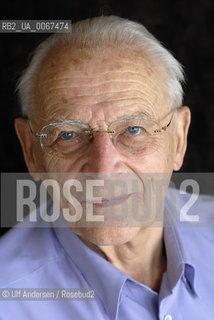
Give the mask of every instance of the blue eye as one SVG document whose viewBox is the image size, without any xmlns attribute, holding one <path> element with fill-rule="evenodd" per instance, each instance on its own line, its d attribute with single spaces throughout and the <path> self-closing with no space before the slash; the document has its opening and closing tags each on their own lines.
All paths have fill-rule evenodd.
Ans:
<svg viewBox="0 0 214 320">
<path fill-rule="evenodd" d="M 126 131 L 128 134 L 132 135 L 136 135 L 140 133 L 141 133 L 142 129 L 141 127 L 135 126 L 131 127 L 131 126 L 127 128 Z"/>
<path fill-rule="evenodd" d="M 60 134 L 60 138 L 64 140 L 71 140 L 76 137 L 76 133 L 73 131 L 67 131 L 69 132 L 64 132 Z"/>
</svg>

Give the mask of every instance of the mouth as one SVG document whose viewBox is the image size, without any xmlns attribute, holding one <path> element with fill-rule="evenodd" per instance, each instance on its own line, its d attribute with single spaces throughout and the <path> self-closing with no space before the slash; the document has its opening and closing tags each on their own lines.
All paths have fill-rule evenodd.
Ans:
<svg viewBox="0 0 214 320">
<path fill-rule="evenodd" d="M 82 201 L 83 204 L 92 204 L 96 207 L 102 208 L 107 207 L 123 204 L 121 203 L 125 202 L 129 197 L 130 199 L 131 194 L 127 194 L 129 195 L 124 195 L 110 199 L 106 198 L 101 198 L 101 201 L 92 200 Z"/>
</svg>

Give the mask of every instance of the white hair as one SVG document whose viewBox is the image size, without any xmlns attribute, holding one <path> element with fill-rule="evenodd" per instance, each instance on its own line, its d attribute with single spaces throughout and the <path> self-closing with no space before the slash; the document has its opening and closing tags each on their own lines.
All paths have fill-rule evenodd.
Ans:
<svg viewBox="0 0 214 320">
<path fill-rule="evenodd" d="M 43 61 L 54 48 L 62 47 L 71 44 L 79 46 L 88 50 L 92 49 L 103 48 L 110 46 L 113 48 L 127 47 L 131 50 L 138 50 L 144 55 L 146 54 L 164 70 L 164 79 L 163 84 L 170 100 L 171 108 L 181 107 L 183 96 L 182 82 L 184 81 L 184 73 L 181 65 L 173 56 L 143 25 L 132 21 L 115 16 L 101 16 L 95 18 L 87 19 L 73 24 L 70 32 L 53 34 L 40 44 L 35 51 L 30 64 L 22 74 L 17 84 L 17 88 L 21 105 L 23 116 L 29 117 L 33 106 L 35 105 L 33 92 L 35 84 L 33 80 L 39 69 Z"/>
</svg>

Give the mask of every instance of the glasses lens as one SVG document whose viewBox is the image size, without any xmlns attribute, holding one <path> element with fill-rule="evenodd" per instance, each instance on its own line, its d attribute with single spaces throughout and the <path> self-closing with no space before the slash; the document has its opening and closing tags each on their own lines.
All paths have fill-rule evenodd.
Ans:
<svg viewBox="0 0 214 320">
<path fill-rule="evenodd" d="M 148 119 L 149 120 L 143 119 L 131 119 L 128 120 L 116 122 L 112 124 L 111 128 L 115 133 L 113 141 L 117 150 L 122 154 L 127 155 L 146 154 L 154 152 L 157 148 L 160 143 L 161 135 L 154 135 L 154 129 L 158 127 L 158 123 Z"/>
<path fill-rule="evenodd" d="M 41 144 L 45 151 L 49 153 L 54 153 L 58 155 L 67 155 L 72 153 L 81 151 L 88 145 L 90 138 L 89 132 L 78 126 L 66 124 L 50 125 L 46 127 L 42 130 L 41 137 Z"/>
</svg>

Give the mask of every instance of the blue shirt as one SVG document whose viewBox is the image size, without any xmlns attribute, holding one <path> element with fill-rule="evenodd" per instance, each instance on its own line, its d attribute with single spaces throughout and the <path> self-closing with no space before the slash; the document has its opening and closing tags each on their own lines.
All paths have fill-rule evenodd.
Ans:
<svg viewBox="0 0 214 320">
<path fill-rule="evenodd" d="M 54 320 L 58 319 L 83 320 L 87 319 L 106 320 L 136 320 L 140 319 L 183 320 L 214 320 L 214 231 L 213 225 L 214 209 L 214 199 L 210 196 L 203 196 L 199 198 L 192 208 L 192 214 L 198 214 L 203 222 L 201 226 L 194 222 L 179 224 L 178 214 L 188 199 L 181 196 L 176 202 L 176 212 L 173 212 L 173 220 L 165 224 L 164 231 L 164 237 L 167 259 L 167 270 L 163 275 L 159 293 L 136 281 L 118 269 L 84 244 L 66 225 L 62 218 L 54 224 L 45 222 L 41 218 L 36 224 L 26 219 L 18 228 L 14 228 L 1 238 L 0 245 L 0 288 L 96 288 L 96 300 L 73 300 L 69 299 L 46 301 L 21 301 L 14 299 L 5 302 L 1 297 L 0 306 L 0 320 Z M 171 215 L 172 210 L 169 193 L 166 202 L 166 215 Z"/>
</svg>

